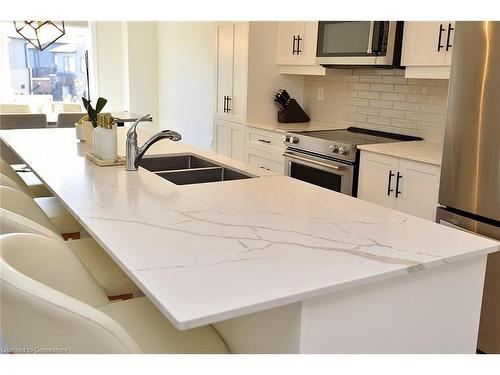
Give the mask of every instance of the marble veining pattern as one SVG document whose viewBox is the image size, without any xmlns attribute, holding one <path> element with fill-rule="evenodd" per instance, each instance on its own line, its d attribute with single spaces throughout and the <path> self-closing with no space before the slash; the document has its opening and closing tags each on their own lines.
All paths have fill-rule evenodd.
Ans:
<svg viewBox="0 0 500 375">
<path fill-rule="evenodd" d="M 247 166 L 249 172 L 262 176 L 254 179 L 195 185 L 177 186 L 143 169 L 136 172 L 126 172 L 123 167 L 100 168 L 85 161 L 81 156 L 86 146 L 75 142 L 71 129 L 57 129 L 48 131 L 1 131 L 0 135 L 7 141 L 48 185 L 89 232 L 179 329 L 189 328 L 343 289 L 369 282 L 420 271 L 496 250 L 497 243 L 292 179 L 285 176 L 278 176 Z M 181 152 L 210 153 L 167 141 L 152 146 L 151 153 L 177 153 Z M 40 142 L 56 142 L 57 146 L 40 154 Z M 242 169 L 244 163 L 223 160 L 226 164 Z"/>
</svg>

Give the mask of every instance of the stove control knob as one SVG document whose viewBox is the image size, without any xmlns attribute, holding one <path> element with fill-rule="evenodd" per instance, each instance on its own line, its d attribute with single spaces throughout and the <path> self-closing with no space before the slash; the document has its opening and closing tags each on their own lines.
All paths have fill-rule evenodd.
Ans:
<svg viewBox="0 0 500 375">
<path fill-rule="evenodd" d="M 338 153 L 342 155 L 346 155 L 349 151 L 350 150 L 346 147 L 342 147 L 342 146 L 338 148 Z"/>
<path fill-rule="evenodd" d="M 335 145 L 330 145 L 329 147 L 330 151 L 334 153 L 338 153 L 339 151 L 339 146 Z"/>
<path fill-rule="evenodd" d="M 290 142 L 290 136 L 286 135 L 284 135 L 283 138 L 283 142 L 286 142 L 284 143 Z"/>
<path fill-rule="evenodd" d="M 297 137 L 292 136 L 290 137 L 289 138 L 289 142 L 293 144 L 295 144 L 299 143 L 299 138 Z"/>
</svg>

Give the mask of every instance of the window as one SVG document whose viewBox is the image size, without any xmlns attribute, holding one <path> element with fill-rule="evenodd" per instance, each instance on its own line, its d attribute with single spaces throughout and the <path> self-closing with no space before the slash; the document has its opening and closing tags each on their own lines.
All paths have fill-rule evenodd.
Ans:
<svg viewBox="0 0 500 375">
<path fill-rule="evenodd" d="M 4 78 L 0 80 L 0 103 L 29 105 L 31 112 L 37 112 L 46 113 L 49 121 L 54 121 L 53 119 L 64 107 L 56 102 L 75 102 L 81 105 L 81 97 L 87 95 L 87 78 L 84 55 L 90 44 L 90 32 L 87 23 L 81 22 L 77 25 L 66 24 L 66 34 L 43 51 L 39 51 L 24 39 L 16 33 L 13 22 L 0 22 L 0 75 Z"/>
</svg>

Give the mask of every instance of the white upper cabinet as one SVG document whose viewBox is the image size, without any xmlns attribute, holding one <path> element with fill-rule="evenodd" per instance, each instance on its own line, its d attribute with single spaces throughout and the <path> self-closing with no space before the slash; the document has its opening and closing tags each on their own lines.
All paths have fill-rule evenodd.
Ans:
<svg viewBox="0 0 500 375">
<path fill-rule="evenodd" d="M 248 22 L 241 22 L 239 23 L 225 23 L 217 25 L 217 38 L 216 49 L 217 53 L 216 74 L 217 76 L 216 87 L 215 113 L 216 117 L 237 121 L 244 121 L 246 114 L 247 77 L 248 63 Z"/>
<path fill-rule="evenodd" d="M 277 63 L 280 67 L 280 72 L 284 74 L 301 74 L 324 75 L 326 70 L 315 62 L 316 56 L 317 35 L 318 29 L 318 22 L 314 21 L 296 21 L 292 22 L 278 22 Z"/>
<path fill-rule="evenodd" d="M 405 22 L 402 51 L 402 65 L 407 67 L 405 75 L 408 78 L 449 78 L 450 67 L 451 63 L 454 35 L 455 22 L 451 21 L 413 21 L 409 22 Z"/>
<path fill-rule="evenodd" d="M 303 39 L 304 31 L 304 22 L 279 22 L 278 31 L 277 63 L 280 65 L 299 65 L 299 55 L 297 45 L 298 43 L 300 48 L 300 42 L 298 38 Z"/>
</svg>

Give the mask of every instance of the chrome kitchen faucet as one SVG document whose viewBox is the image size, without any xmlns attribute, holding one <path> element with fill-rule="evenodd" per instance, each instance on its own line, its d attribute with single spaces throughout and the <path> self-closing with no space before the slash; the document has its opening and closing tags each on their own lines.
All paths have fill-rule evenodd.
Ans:
<svg viewBox="0 0 500 375">
<path fill-rule="evenodd" d="M 150 113 L 136 120 L 127 132 L 126 145 L 126 171 L 137 171 L 138 169 L 139 163 L 144 154 L 151 145 L 164 138 L 169 139 L 173 141 L 177 141 L 181 140 L 181 135 L 175 131 L 169 130 L 164 130 L 154 135 L 145 142 L 143 146 L 139 148 L 137 142 L 137 134 L 136 129 L 139 123 L 150 118 Z"/>
</svg>

